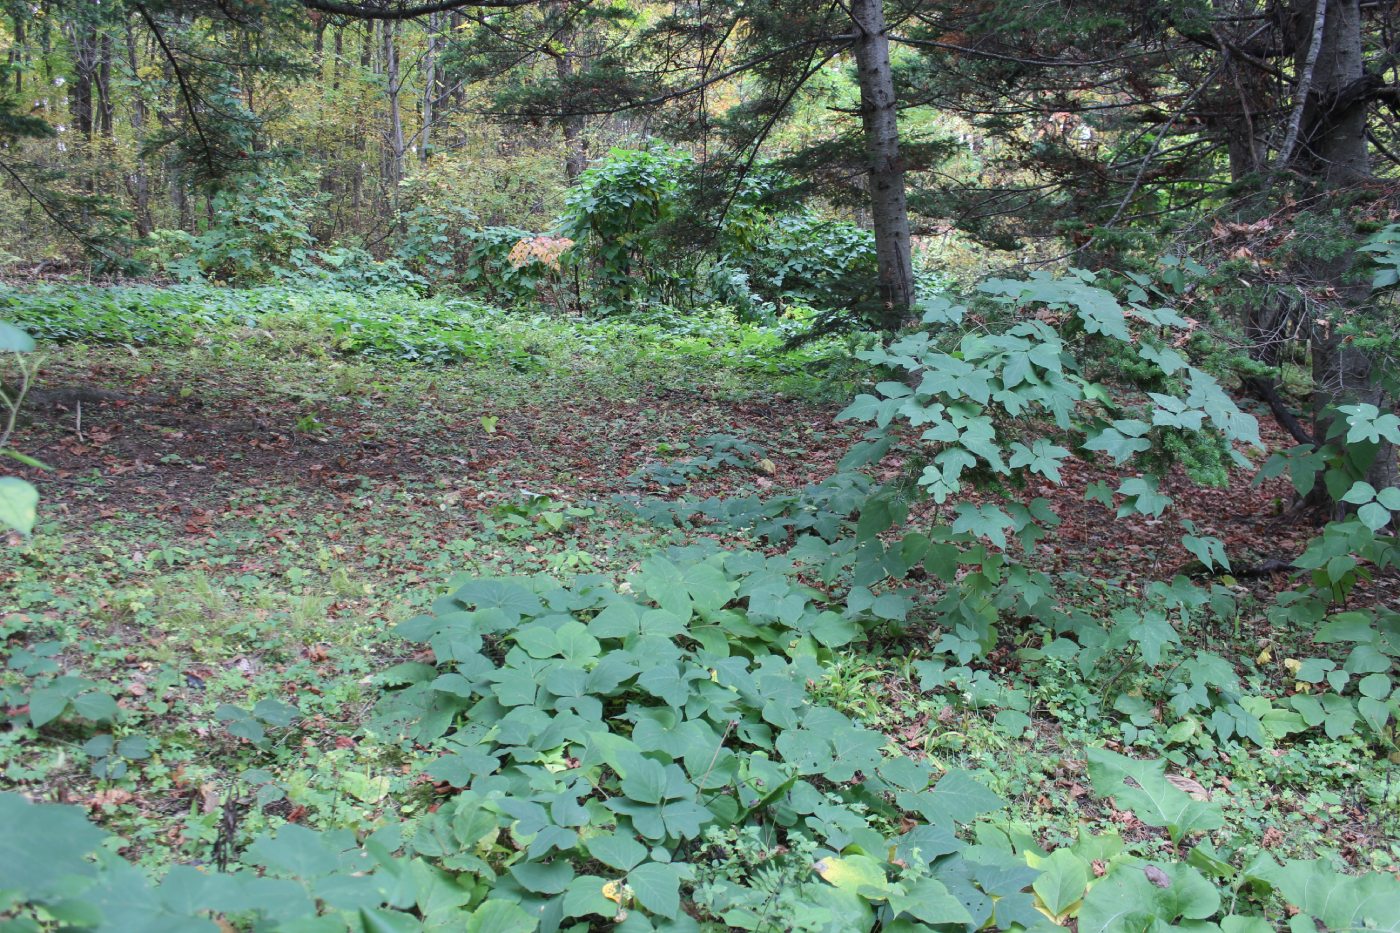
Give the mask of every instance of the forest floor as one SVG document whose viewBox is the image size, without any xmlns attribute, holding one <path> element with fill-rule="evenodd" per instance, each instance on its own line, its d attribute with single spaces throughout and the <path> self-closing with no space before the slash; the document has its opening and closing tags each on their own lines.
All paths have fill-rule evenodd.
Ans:
<svg viewBox="0 0 1400 933">
<path fill-rule="evenodd" d="M 680 354 L 554 355 L 548 367 L 526 368 L 488 361 L 435 366 L 365 363 L 274 340 L 215 348 L 52 347 L 19 446 L 53 470 L 26 472 L 41 491 L 41 523 L 33 540 L 0 549 L 0 637 L 8 639 L 12 684 L 28 662 L 47 657 L 104 685 L 130 714 L 122 733 L 150 740 L 124 776 L 95 777 L 83 749 L 92 729 L 65 719 L 43 729 L 0 728 L 0 785 L 85 806 L 147 862 L 205 861 L 233 811 L 240 839 L 282 821 L 360 829 L 407 810 L 405 789 L 424 780 L 414 763 L 364 728 L 378 672 L 413 655 L 391 629 L 443 593 L 454 575 L 601 573 L 620 581 L 649 553 L 708 533 L 702 527 L 663 527 L 640 520 L 620 502 L 638 496 L 770 495 L 826 479 L 857 434 L 834 420 L 844 393 L 811 377 L 775 381 L 713 357 Z M 947 688 L 923 690 L 908 667 L 928 642 L 917 635 L 851 650 L 832 666 L 823 694 L 912 753 L 976 771 L 1013 803 L 1006 822 L 1045 840 L 1071 838 L 1084 826 L 1112 826 L 1146 847 L 1166 843 L 1086 792 L 1083 747 L 1122 739 L 1113 718 L 1069 724 L 1055 712 L 1088 688 L 1067 669 L 1058 682 L 1023 683 L 1015 659 L 999 651 L 985 667 L 1033 695 L 1029 728 L 1008 730 L 994 705 L 969 707 Z M 1183 765 L 1185 777 L 1225 802 L 1230 828 L 1249 844 L 1292 855 L 1331 850 L 1355 867 L 1391 868 L 1400 862 L 1400 819 L 1386 767 L 1357 738 L 1317 738 Z M 1054 574 L 1140 587 L 1188 567 L 1175 521 L 1118 520 L 1082 495 L 1100 468 L 1075 461 L 1064 485 L 1027 490 L 1050 499 L 1064 522 L 1035 559 Z M 1185 517 L 1225 541 L 1236 567 L 1297 555 L 1314 529 L 1285 516 L 1286 480 L 1204 491 L 1175 476 L 1169 485 Z M 261 748 L 229 732 L 229 709 L 266 698 L 281 698 L 299 710 L 295 729 L 267 723 L 278 740 Z M 1256 611 L 1198 636 L 1252 664 L 1282 653 Z M 716 437 L 751 444 L 749 457 L 692 475 L 667 473 L 668 464 L 716 446 Z M 1288 584 L 1277 574 L 1223 582 L 1247 600 Z M 1393 598 L 1395 581 L 1382 580 L 1378 598 Z"/>
</svg>

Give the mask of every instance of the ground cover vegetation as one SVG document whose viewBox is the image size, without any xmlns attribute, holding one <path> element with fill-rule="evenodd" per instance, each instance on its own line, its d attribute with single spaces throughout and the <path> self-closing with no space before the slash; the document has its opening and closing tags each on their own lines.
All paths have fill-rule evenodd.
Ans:
<svg viewBox="0 0 1400 933">
<path fill-rule="evenodd" d="M 715 3 L 51 0 L 0 7 L 0 712 L 0 929 L 15 930 L 923 931 L 1400 930 L 1400 562 L 1396 343 L 1400 237 L 1393 173 L 1398 82 L 1392 9 L 1344 0 L 1149 4 Z"/>
</svg>

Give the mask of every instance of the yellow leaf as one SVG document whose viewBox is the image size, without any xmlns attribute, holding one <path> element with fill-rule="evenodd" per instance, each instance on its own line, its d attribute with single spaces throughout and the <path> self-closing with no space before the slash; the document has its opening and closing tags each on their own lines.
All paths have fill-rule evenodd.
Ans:
<svg viewBox="0 0 1400 933">
<path fill-rule="evenodd" d="M 604 897 L 622 906 L 625 895 L 625 889 L 623 883 L 615 880 L 606 883 L 602 886 L 601 890 Z"/>
<path fill-rule="evenodd" d="M 1282 664 L 1289 672 L 1296 675 L 1303 663 L 1300 660 L 1292 658 L 1288 658 L 1283 660 Z"/>
<path fill-rule="evenodd" d="M 765 458 L 759 461 L 759 466 L 762 471 L 770 475 L 776 473 L 776 467 L 772 460 L 767 458 Z"/>
<path fill-rule="evenodd" d="M 1262 665 L 1269 663 L 1272 658 L 1272 655 L 1270 649 L 1266 647 L 1258 656 L 1257 663 Z"/>
<path fill-rule="evenodd" d="M 875 899 L 885 898 L 888 885 L 884 870 L 880 864 L 868 856 L 854 855 L 844 858 L 826 858 L 816 862 L 813 868 L 823 879 L 834 886 Z"/>
</svg>

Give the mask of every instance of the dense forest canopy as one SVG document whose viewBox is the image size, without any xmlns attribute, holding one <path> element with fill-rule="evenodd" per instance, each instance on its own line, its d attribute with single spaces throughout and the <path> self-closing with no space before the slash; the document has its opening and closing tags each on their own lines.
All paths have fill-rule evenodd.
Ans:
<svg viewBox="0 0 1400 933">
<path fill-rule="evenodd" d="M 1390 0 L 679 0 L 0 0 L 0 929 L 130 931 L 1052 931 L 1098 933 L 1400 930 L 1400 197 L 1400 6 Z"/>
</svg>

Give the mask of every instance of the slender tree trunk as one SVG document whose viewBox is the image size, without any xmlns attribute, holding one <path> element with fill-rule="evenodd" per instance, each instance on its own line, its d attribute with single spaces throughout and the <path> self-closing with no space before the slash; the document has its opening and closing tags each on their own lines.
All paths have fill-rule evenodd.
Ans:
<svg viewBox="0 0 1400 933">
<path fill-rule="evenodd" d="M 114 137 L 114 104 L 111 85 L 112 45 L 110 34 L 102 33 L 97 44 L 97 65 L 94 84 L 97 95 L 97 128 L 102 137 L 112 141 Z"/>
<path fill-rule="evenodd" d="M 18 15 L 12 17 L 14 42 L 8 53 L 8 61 L 13 70 L 14 91 L 17 95 L 23 92 L 23 69 L 26 63 L 25 58 L 25 21 Z"/>
<path fill-rule="evenodd" d="M 388 107 L 388 124 L 386 131 L 383 180 L 387 202 L 391 210 L 397 207 L 399 185 L 403 177 L 405 142 L 400 101 L 402 85 L 397 39 L 399 26 L 397 22 L 384 22 L 383 27 L 383 58 Z"/>
<path fill-rule="evenodd" d="M 433 125 L 436 117 L 435 106 L 439 82 L 438 78 L 437 59 L 441 41 L 440 30 L 441 13 L 429 14 L 427 26 L 428 34 L 428 45 L 422 61 L 423 83 L 421 102 L 421 127 L 418 150 L 421 163 L 426 163 L 431 155 Z"/>
<path fill-rule="evenodd" d="M 134 221 L 138 238 L 148 237 L 153 228 L 150 206 L 150 186 L 145 157 L 140 153 L 146 132 L 147 110 L 139 79 L 139 60 L 135 32 L 129 21 L 126 28 L 127 65 L 133 82 L 132 97 L 131 126 L 137 145 L 136 165 L 128 177 L 128 189 L 134 205 Z"/>
<path fill-rule="evenodd" d="M 343 54 L 343 27 L 337 26 L 334 31 L 334 59 L 332 71 L 332 90 L 338 90 L 340 85 Z"/>
<path fill-rule="evenodd" d="M 869 186 L 879 274 L 879 290 L 883 308 L 881 326 L 893 331 L 907 323 L 914 298 L 910 227 L 906 199 L 904 165 L 900 155 L 897 109 L 882 0 L 851 0 L 850 12 L 858 33 L 855 49 L 867 159 L 869 166 Z"/>
</svg>

